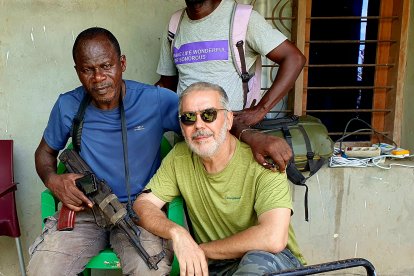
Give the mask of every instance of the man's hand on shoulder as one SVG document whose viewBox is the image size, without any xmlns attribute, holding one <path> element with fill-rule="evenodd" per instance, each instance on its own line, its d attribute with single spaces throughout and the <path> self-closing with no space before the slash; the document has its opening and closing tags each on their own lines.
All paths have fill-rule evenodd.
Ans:
<svg viewBox="0 0 414 276">
<path fill-rule="evenodd" d="M 251 147 L 254 157 L 259 164 L 268 169 L 275 170 L 273 171 L 279 170 L 280 172 L 284 172 L 293 155 L 290 147 L 288 143 L 282 138 L 265 134 L 250 128 L 244 124 L 241 123 L 234 120 L 233 125 L 231 132 L 242 141 L 246 143 Z"/>
<path fill-rule="evenodd" d="M 265 134 L 260 132 L 252 131 L 247 131 L 245 138 L 252 140 L 249 144 L 252 149 L 253 154 L 257 162 L 267 168 L 273 170 L 278 170 L 283 173 L 292 157 L 292 151 L 288 143 L 282 138 Z"/>
</svg>

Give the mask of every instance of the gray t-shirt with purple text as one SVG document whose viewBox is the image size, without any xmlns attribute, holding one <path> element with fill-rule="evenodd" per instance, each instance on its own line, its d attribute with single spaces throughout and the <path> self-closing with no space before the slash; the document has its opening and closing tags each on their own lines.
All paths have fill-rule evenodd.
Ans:
<svg viewBox="0 0 414 276">
<path fill-rule="evenodd" d="M 176 76 L 178 71 L 179 80 L 177 92 L 179 94 L 192 83 L 200 81 L 205 81 L 221 85 L 227 93 L 230 101 L 230 109 L 235 110 L 241 110 L 243 106 L 243 91 L 241 79 L 236 70 L 233 63 L 229 43 L 230 21 L 234 0 L 223 0 L 220 4 L 211 14 L 199 20 L 190 20 L 185 12 L 174 42 L 173 54 L 171 54 L 171 45 L 167 38 L 167 29 L 162 38 L 161 52 L 157 70 L 157 74 L 168 76 Z M 258 55 L 265 56 L 287 39 L 282 33 L 275 29 L 256 11 L 252 11 L 249 21 L 246 37 L 245 53 L 247 67 L 250 72 L 254 71 L 254 65 Z"/>
</svg>

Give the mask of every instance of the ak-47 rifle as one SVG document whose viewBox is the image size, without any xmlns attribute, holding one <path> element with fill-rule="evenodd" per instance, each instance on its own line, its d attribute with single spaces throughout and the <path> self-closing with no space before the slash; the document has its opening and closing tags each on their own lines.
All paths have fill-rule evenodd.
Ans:
<svg viewBox="0 0 414 276">
<path fill-rule="evenodd" d="M 136 224 L 132 220 L 123 204 L 119 200 L 116 195 L 112 193 L 111 189 L 105 181 L 106 180 L 99 180 L 91 169 L 75 150 L 65 149 L 59 157 L 60 161 L 64 164 L 68 172 L 85 175 L 75 181 L 77 186 L 89 199 L 95 203 L 110 222 L 124 231 L 130 239 L 139 254 L 146 262 L 149 268 L 157 270 L 158 268 L 157 264 L 161 261 L 165 254 L 164 250 L 154 256 L 150 256 L 142 246 L 139 239 L 140 231 Z M 72 230 L 74 225 L 74 211 L 68 208 L 63 205 L 59 215 L 59 221 L 65 223 L 69 222 L 69 227 L 60 225 L 61 230 Z"/>
</svg>

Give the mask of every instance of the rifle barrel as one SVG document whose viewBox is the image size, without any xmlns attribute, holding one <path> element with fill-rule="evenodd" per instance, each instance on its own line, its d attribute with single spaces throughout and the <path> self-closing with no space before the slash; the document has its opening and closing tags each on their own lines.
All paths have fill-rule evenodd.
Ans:
<svg viewBox="0 0 414 276">
<path fill-rule="evenodd" d="M 145 260 L 150 269 L 152 268 L 156 270 L 158 270 L 157 262 L 151 261 L 152 259 L 146 251 L 142 246 L 137 237 L 129 227 L 126 222 L 124 218 L 117 223 L 117 224 L 120 229 L 121 229 L 127 234 L 131 241 L 135 246 L 139 255 Z"/>
</svg>

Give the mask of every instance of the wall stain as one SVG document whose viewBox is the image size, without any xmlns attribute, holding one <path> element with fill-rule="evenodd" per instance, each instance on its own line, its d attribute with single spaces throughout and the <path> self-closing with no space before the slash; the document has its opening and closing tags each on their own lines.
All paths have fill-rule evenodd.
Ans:
<svg viewBox="0 0 414 276">
<path fill-rule="evenodd" d="M 340 169 L 342 170 L 335 170 L 335 172 L 331 175 L 333 176 L 332 183 L 334 183 L 332 192 L 332 195 L 336 197 L 335 213 L 334 218 L 334 233 L 339 235 L 339 238 L 341 235 L 341 223 L 342 209 L 344 194 L 344 187 L 345 183 L 344 178 L 344 170 Z M 335 239 L 334 246 L 334 251 L 338 259 L 340 256 L 340 238 Z M 349 184 L 349 179 L 348 181 L 348 186 Z"/>
</svg>

